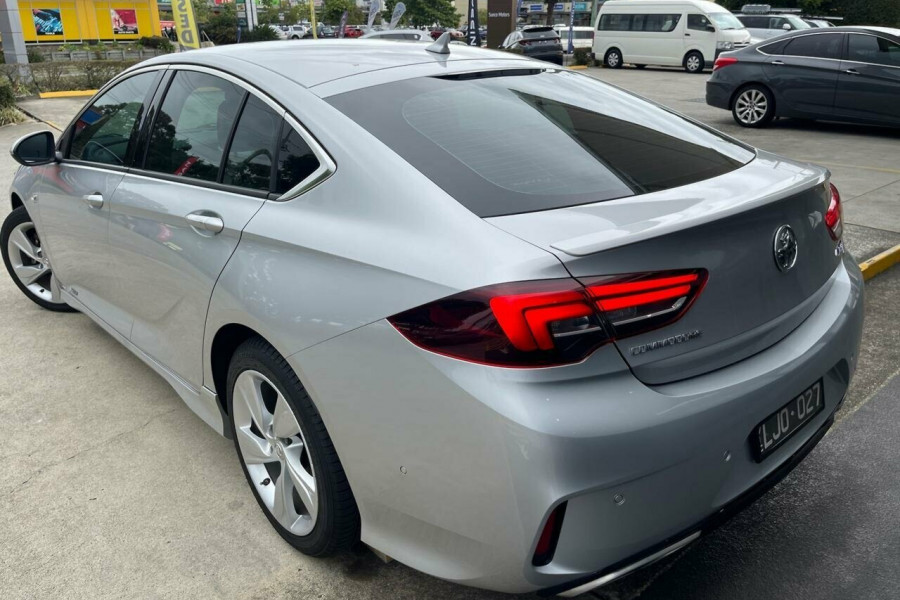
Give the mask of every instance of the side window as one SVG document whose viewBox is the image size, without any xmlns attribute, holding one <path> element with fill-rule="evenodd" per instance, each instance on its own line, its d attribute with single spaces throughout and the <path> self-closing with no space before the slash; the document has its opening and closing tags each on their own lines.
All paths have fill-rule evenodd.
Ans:
<svg viewBox="0 0 900 600">
<path fill-rule="evenodd" d="M 814 34 L 812 35 L 804 35 L 791 39 L 783 51 L 785 55 L 815 58 L 823 58 L 838 59 L 840 56 L 842 38 L 840 34 Z"/>
<path fill-rule="evenodd" d="M 699 14 L 689 14 L 687 20 L 687 25 L 688 29 L 703 31 L 707 31 L 707 29 L 711 24 L 707 17 L 703 15 Z"/>
<path fill-rule="evenodd" d="M 791 40 L 784 40 L 765 45 L 760 47 L 759 50 L 766 54 L 771 55 L 780 55 L 784 54 L 784 50 L 787 45 Z"/>
<path fill-rule="evenodd" d="M 267 104 L 255 96 L 251 95 L 245 105 L 234 133 L 229 150 L 222 183 L 268 192 L 270 190 L 272 167 L 274 162 L 275 146 L 281 119 Z"/>
<path fill-rule="evenodd" d="M 900 45 L 884 38 L 869 35 L 849 34 L 848 60 L 853 61 L 900 67 Z"/>
<path fill-rule="evenodd" d="M 204 73 L 189 71 L 178 71 L 172 80 L 154 124 L 150 138 L 145 168 L 153 171 L 211 182 L 217 181 L 222 157 L 245 92 L 239 87 L 221 78 Z"/>
<path fill-rule="evenodd" d="M 125 165 L 129 147 L 134 143 L 143 109 L 143 102 L 157 76 L 157 72 L 146 72 L 129 78 L 113 87 L 97 99 L 79 118 L 75 123 L 68 154 L 68 158 L 118 166 Z"/>
<path fill-rule="evenodd" d="M 644 31 L 657 32 L 670 32 L 674 30 L 680 19 L 681 15 L 677 14 L 652 14 L 646 16 Z"/>
<path fill-rule="evenodd" d="M 614 31 L 626 31 L 630 30 L 630 22 L 633 15 L 621 14 L 606 14 L 601 17 L 600 25 L 600 29 Z"/>
<path fill-rule="evenodd" d="M 640 14 L 636 14 L 632 16 L 631 25 L 631 31 L 642 31 L 644 28 L 645 19 L 645 15 Z"/>
<path fill-rule="evenodd" d="M 280 194 L 285 193 L 308 177 L 319 168 L 320 163 L 306 142 L 288 123 L 284 122 L 278 148 L 278 165 L 275 191 Z"/>
<path fill-rule="evenodd" d="M 785 18 L 781 17 L 770 17 L 769 22 L 769 29 L 782 29 L 785 24 L 789 24 Z"/>
</svg>

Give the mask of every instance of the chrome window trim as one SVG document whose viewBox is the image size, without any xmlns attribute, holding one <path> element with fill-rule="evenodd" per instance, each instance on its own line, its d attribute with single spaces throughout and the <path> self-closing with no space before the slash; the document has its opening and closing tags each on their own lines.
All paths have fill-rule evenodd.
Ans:
<svg viewBox="0 0 900 600">
<path fill-rule="evenodd" d="M 313 173 L 286 192 L 274 200 L 279 201 L 289 200 L 304 193 L 324 181 L 334 173 L 337 167 L 335 162 L 309 131 L 285 108 L 258 88 L 242 79 L 220 70 L 206 66 L 186 63 L 172 63 L 164 66 L 169 69 L 176 72 L 180 70 L 198 72 L 221 78 L 241 88 L 261 100 L 274 110 L 279 117 L 283 119 L 303 138 L 319 161 L 320 165 Z M 197 185 L 204 182 L 187 180 L 183 183 L 190 185 Z M 145 169 L 141 169 L 142 174 L 155 173 Z M 256 193 L 252 188 L 240 188 Z"/>
<path fill-rule="evenodd" d="M 900 69 L 900 65 L 896 66 L 841 58 L 836 59 L 821 57 L 813 57 L 783 54 L 784 55 L 763 53 L 762 47 L 778 42 L 780 40 L 774 39 L 772 41 L 755 48 L 755 51 L 767 57 L 783 57 L 834 61 L 875 66 L 881 67 Z M 825 29 L 821 31 L 815 31 L 794 36 L 788 42 L 796 38 L 804 37 L 814 35 L 836 34 L 845 35 L 862 35 L 884 39 L 889 42 L 900 45 L 900 41 L 896 41 L 875 33 L 856 31 L 831 31 Z"/>
</svg>

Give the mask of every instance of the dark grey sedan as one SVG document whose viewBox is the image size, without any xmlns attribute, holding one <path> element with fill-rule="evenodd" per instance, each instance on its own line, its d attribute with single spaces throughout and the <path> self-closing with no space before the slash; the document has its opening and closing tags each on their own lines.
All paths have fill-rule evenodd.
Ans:
<svg viewBox="0 0 900 600">
<path fill-rule="evenodd" d="M 800 31 L 762 42 L 738 51 L 723 54 L 716 60 L 712 76 L 707 83 L 706 100 L 709 105 L 730 110 L 738 124 L 747 127 L 764 127 L 776 117 L 830 120 L 893 126 L 900 126 L 900 30 L 880 27 L 835 27 Z"/>
<path fill-rule="evenodd" d="M 514 31 L 506 37 L 500 48 L 512 52 L 523 54 L 527 57 L 550 62 L 560 65 L 563 63 L 563 50 L 559 34 L 552 27 L 536 26 Z"/>
</svg>

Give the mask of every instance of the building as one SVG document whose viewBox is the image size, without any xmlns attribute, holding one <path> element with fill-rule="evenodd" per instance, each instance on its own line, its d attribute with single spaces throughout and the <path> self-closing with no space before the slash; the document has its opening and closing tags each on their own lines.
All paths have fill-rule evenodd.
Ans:
<svg viewBox="0 0 900 600">
<path fill-rule="evenodd" d="M 580 26 L 591 26 L 590 20 L 593 2 L 588 0 L 581 2 L 555 2 L 553 20 L 555 24 L 568 24 L 572 6 L 574 3 L 575 15 L 574 24 Z M 519 7 L 519 21 L 529 24 L 542 24 L 546 22 L 547 2 L 530 2 L 524 0 Z"/>
<path fill-rule="evenodd" d="M 25 42 L 78 42 L 90 40 L 119 41 L 138 40 L 141 36 L 160 36 L 160 19 L 156 0 L 36 0 L 18 2 L 19 11 Z"/>
</svg>

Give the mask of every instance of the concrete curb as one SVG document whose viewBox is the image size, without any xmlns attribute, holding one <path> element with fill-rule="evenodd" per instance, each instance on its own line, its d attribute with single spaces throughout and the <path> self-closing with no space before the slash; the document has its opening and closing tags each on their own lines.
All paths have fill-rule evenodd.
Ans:
<svg viewBox="0 0 900 600">
<path fill-rule="evenodd" d="M 43 92 L 38 94 L 39 98 L 43 99 L 52 98 L 82 97 L 89 97 L 95 95 L 98 90 L 74 90 L 70 91 Z"/>
<path fill-rule="evenodd" d="M 892 266 L 900 262 L 900 244 L 893 247 L 861 263 L 860 268 L 863 274 L 864 281 L 867 281 L 886 270 Z"/>
<path fill-rule="evenodd" d="M 583 70 L 588 68 L 588 66 L 586 65 L 573 65 L 568 67 L 569 69 L 576 70 Z"/>
</svg>

